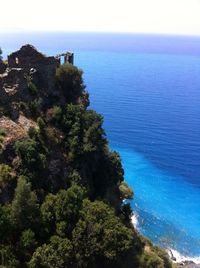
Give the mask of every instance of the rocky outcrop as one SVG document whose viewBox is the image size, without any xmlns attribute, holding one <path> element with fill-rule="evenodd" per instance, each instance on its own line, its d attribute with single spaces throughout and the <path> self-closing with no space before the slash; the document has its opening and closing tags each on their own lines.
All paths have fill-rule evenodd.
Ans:
<svg viewBox="0 0 200 268">
<path fill-rule="evenodd" d="M 16 122 L 4 116 L 0 117 L 0 127 L 2 131 L 3 129 L 4 135 L 3 142 L 3 146 L 6 147 L 13 143 L 17 140 L 19 140 L 27 136 L 28 131 L 30 128 L 31 127 L 36 127 L 37 124 L 33 121 L 30 119 L 29 119 L 22 115 L 21 114 Z"/>
<path fill-rule="evenodd" d="M 192 261 L 184 261 L 182 262 L 177 264 L 177 267 L 180 268 L 200 268 L 200 264 L 197 264 Z"/>
<path fill-rule="evenodd" d="M 177 255 L 177 252 L 173 250 L 170 249 L 167 251 L 170 258 L 176 265 L 175 267 L 180 268 L 200 268 L 200 264 L 195 263 L 193 260 L 186 257 L 180 255 L 179 252 Z"/>
</svg>

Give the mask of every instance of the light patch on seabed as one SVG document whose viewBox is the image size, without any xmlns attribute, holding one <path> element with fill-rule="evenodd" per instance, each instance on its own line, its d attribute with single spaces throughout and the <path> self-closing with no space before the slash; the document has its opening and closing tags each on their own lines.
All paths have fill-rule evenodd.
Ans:
<svg viewBox="0 0 200 268">
<path fill-rule="evenodd" d="M 120 153 L 125 171 L 125 178 L 128 183 L 134 190 L 134 199 L 131 203 L 134 213 L 132 217 L 132 223 L 140 232 L 152 239 L 154 243 L 161 245 L 168 249 L 171 248 L 177 259 L 181 261 L 188 259 L 199 263 L 200 247 L 200 216 L 198 212 L 200 205 L 200 190 L 189 184 L 182 178 L 168 174 L 154 166 L 146 159 L 138 153 L 133 151 L 118 147 L 112 145 L 112 148 Z"/>
</svg>

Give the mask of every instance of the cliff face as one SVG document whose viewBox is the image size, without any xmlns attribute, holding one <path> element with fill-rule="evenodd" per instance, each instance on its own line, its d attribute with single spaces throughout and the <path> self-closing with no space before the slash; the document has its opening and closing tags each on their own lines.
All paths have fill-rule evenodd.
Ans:
<svg viewBox="0 0 200 268">
<path fill-rule="evenodd" d="M 124 173 L 118 153 L 110 151 L 102 125 L 103 121 L 102 117 L 94 111 L 87 109 L 89 103 L 82 77 L 82 71 L 73 65 L 73 54 L 64 53 L 57 57 L 46 57 L 28 44 L 9 56 L 6 64 L 0 62 L 0 257 L 0 266 L 11 268 L 17 267 L 44 268 L 88 267 L 101 268 L 114 267 L 118 268 L 139 267 L 172 268 L 165 252 L 156 248 L 139 236 L 130 223 L 131 213 L 130 205 L 122 202 L 125 198 L 132 198 L 132 192 L 124 181 Z M 60 64 L 59 56 L 65 56 L 65 65 Z"/>
</svg>

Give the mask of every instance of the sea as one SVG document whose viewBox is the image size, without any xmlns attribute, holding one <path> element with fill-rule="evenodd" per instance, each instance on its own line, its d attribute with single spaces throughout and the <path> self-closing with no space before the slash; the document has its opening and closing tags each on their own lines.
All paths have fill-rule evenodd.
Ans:
<svg viewBox="0 0 200 268">
<path fill-rule="evenodd" d="M 24 44 L 31 43 L 44 53 L 48 55 L 55 55 L 67 51 L 72 51 L 75 55 L 75 64 L 84 71 L 84 80 L 90 95 L 90 107 L 104 116 L 104 126 L 111 149 L 119 151 L 125 172 L 125 180 L 134 190 L 134 198 L 130 201 L 133 211 L 133 222 L 138 231 L 146 236 L 156 244 L 166 249 L 170 249 L 178 256 L 200 262 L 200 37 L 190 36 L 181 36 L 114 33 L 63 33 L 43 32 L 19 33 L 0 33 L 0 47 L 2 48 L 4 57 Z"/>
</svg>

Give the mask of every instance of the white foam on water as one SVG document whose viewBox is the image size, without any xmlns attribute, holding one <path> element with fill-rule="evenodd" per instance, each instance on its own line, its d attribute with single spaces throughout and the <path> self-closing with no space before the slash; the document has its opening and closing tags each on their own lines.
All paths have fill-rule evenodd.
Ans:
<svg viewBox="0 0 200 268">
<path fill-rule="evenodd" d="M 167 251 L 169 255 L 173 262 L 179 263 L 187 261 L 191 261 L 195 263 L 196 264 L 200 264 L 200 256 L 198 257 L 193 257 L 185 256 L 180 253 L 176 250 L 172 249 L 168 249 Z"/>
<path fill-rule="evenodd" d="M 134 227 L 134 228 L 138 230 L 139 228 L 138 216 L 134 213 L 133 214 L 131 217 L 131 221 Z"/>
</svg>

